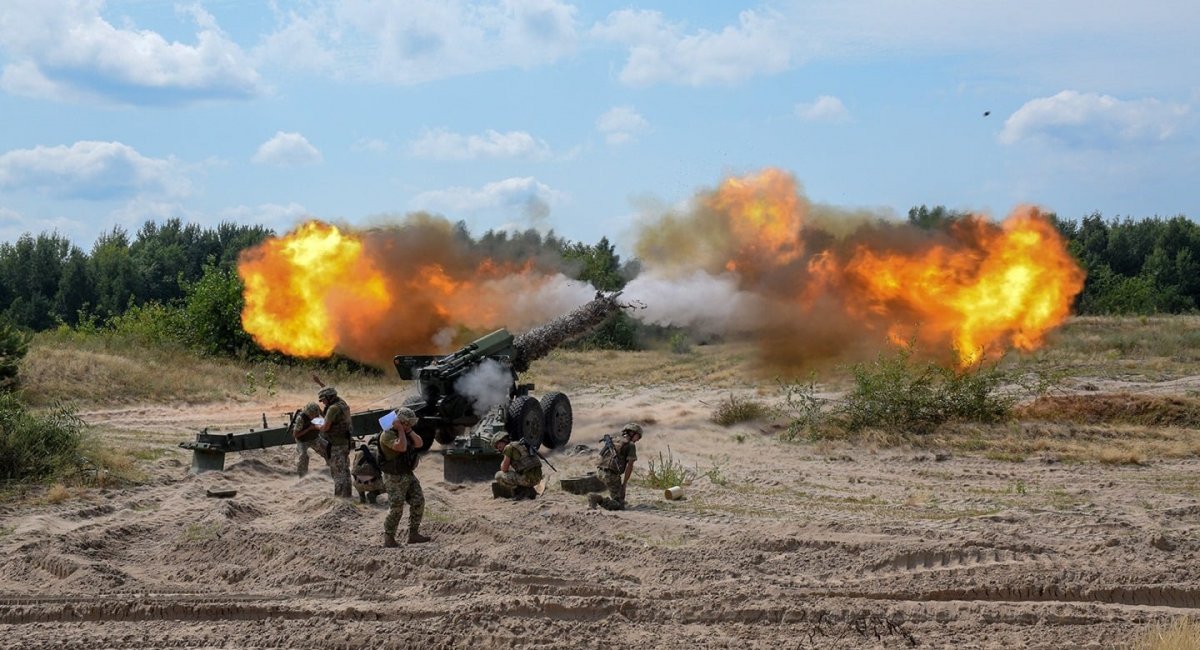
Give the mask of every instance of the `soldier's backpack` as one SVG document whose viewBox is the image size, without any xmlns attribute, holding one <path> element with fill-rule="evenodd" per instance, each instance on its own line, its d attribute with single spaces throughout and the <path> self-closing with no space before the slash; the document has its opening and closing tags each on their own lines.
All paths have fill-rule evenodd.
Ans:
<svg viewBox="0 0 1200 650">
<path fill-rule="evenodd" d="M 522 438 L 518 443 L 523 446 L 526 453 L 512 463 L 511 467 L 513 471 L 522 474 L 541 465 L 541 461 L 536 451 L 536 447 L 531 444 L 527 439 Z"/>
<path fill-rule="evenodd" d="M 366 484 L 381 479 L 381 469 L 379 463 L 380 456 L 376 440 L 376 447 L 372 449 L 369 442 L 360 444 L 356 451 L 351 468 L 356 482 Z"/>
<path fill-rule="evenodd" d="M 624 472 L 625 468 L 625 460 L 620 451 L 628 441 L 623 437 L 619 440 L 614 440 L 611 434 L 605 434 L 602 439 L 603 444 L 600 453 L 601 461 L 598 465 L 600 468 L 615 472 L 619 474 Z"/>
</svg>

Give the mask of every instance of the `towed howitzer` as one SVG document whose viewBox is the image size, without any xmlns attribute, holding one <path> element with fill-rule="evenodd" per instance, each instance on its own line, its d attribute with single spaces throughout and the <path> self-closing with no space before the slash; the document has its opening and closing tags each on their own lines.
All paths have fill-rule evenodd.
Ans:
<svg viewBox="0 0 1200 650">
<path fill-rule="evenodd" d="M 225 454 L 295 444 L 296 440 L 291 433 L 291 422 L 299 415 L 298 411 L 284 415 L 287 421 L 283 426 L 268 427 L 267 416 L 263 414 L 263 428 L 239 432 L 217 433 L 206 428 L 197 433 L 195 441 L 180 442 L 179 447 L 194 451 L 190 473 L 197 474 L 208 471 L 220 471 L 224 469 Z M 351 415 L 351 438 L 360 438 L 372 435 L 381 431 L 379 419 L 393 409 L 388 408 L 356 412 Z"/>
<path fill-rule="evenodd" d="M 505 329 L 498 329 L 447 355 L 398 355 L 392 359 L 400 377 L 417 383 L 419 393 L 403 403 L 417 414 L 418 422 L 414 429 L 425 441 L 423 449 L 428 450 L 434 439 L 443 446 L 445 480 L 453 482 L 490 479 L 496 470 L 499 456 L 489 441 L 500 431 L 506 431 L 512 439 L 525 439 L 535 450 L 539 445 L 553 450 L 569 442 L 573 423 L 573 414 L 569 399 L 563 392 L 546 392 L 539 401 L 531 395 L 535 384 L 518 382 L 518 373 L 528 370 L 530 364 L 569 340 L 589 332 L 623 307 L 616 299 L 619 293 L 598 293 L 595 298 L 565 315 L 516 337 Z M 495 403 L 482 403 L 479 396 L 470 394 L 467 379 L 477 372 L 491 372 L 489 379 L 507 384 L 504 396 Z"/>
</svg>

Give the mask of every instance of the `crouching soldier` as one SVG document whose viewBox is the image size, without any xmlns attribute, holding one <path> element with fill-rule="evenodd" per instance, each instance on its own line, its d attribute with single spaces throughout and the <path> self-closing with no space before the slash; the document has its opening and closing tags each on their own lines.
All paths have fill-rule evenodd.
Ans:
<svg viewBox="0 0 1200 650">
<path fill-rule="evenodd" d="M 383 476 L 379 466 L 380 452 L 377 439 L 360 444 L 354 456 L 351 468 L 353 488 L 357 491 L 361 503 L 376 503 L 378 495 L 384 491 Z"/>
<path fill-rule="evenodd" d="M 609 435 L 605 435 L 600 461 L 597 466 L 598 475 L 605 484 L 609 493 L 608 497 L 595 493 L 589 494 L 589 508 L 594 509 L 599 506 L 607 510 L 624 510 L 626 487 L 637 459 L 636 444 L 642 437 L 642 427 L 635 423 L 628 423 L 622 429 L 620 435 L 615 438 Z"/>
<path fill-rule="evenodd" d="M 419 527 L 423 516 L 424 498 L 421 486 L 414 473 L 419 457 L 417 450 L 423 446 L 424 440 L 412 429 L 419 419 L 411 409 L 402 407 L 395 410 L 396 416 L 392 424 L 380 437 L 380 468 L 383 474 L 383 483 L 389 499 L 389 510 L 384 522 L 384 547 L 398 547 L 395 535 L 399 523 L 402 517 L 404 504 L 409 504 L 409 522 L 407 542 L 411 544 L 429 542 L 430 538 L 419 534 Z"/>
<path fill-rule="evenodd" d="M 297 457 L 296 466 L 297 476 L 302 477 L 307 474 L 309 467 L 309 457 L 308 452 L 310 448 L 328 462 L 328 455 L 321 443 L 319 427 L 312 420 L 320 416 L 320 407 L 314 402 L 310 402 L 301 410 L 294 415 L 291 422 L 291 432 L 296 441 L 296 451 Z"/>
<path fill-rule="evenodd" d="M 515 499 L 536 498 L 537 493 L 535 488 L 543 479 L 541 459 L 523 441 L 513 445 L 507 432 L 499 432 L 493 440 L 493 447 L 501 453 L 503 458 L 499 471 L 495 474 L 493 486 L 493 497 L 510 496 Z"/>
</svg>

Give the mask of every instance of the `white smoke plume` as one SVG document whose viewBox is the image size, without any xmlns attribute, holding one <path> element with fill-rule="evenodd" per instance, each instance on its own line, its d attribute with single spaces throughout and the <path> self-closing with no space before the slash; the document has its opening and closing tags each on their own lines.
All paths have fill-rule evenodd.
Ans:
<svg viewBox="0 0 1200 650">
<path fill-rule="evenodd" d="M 651 271 L 643 274 L 628 283 L 621 297 L 623 301 L 634 303 L 643 308 L 632 312 L 635 318 L 649 324 L 683 327 L 710 334 L 722 334 L 754 331 L 759 325 L 760 317 L 766 307 L 764 298 L 755 294 L 737 289 L 738 277 L 728 273 L 714 275 L 698 269 L 687 276 L 671 277 Z"/>
<path fill-rule="evenodd" d="M 494 407 L 507 402 L 513 381 L 511 371 L 504 365 L 492 359 L 484 359 L 478 366 L 456 381 L 454 387 L 456 392 L 468 398 L 476 415 L 482 417 Z"/>
</svg>

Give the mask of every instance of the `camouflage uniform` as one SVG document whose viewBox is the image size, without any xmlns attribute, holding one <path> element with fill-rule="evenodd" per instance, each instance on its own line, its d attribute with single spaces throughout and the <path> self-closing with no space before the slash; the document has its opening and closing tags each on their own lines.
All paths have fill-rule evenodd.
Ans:
<svg viewBox="0 0 1200 650">
<path fill-rule="evenodd" d="M 423 516 L 425 502 L 421 485 L 413 472 L 409 470 L 396 474 L 383 472 L 383 483 L 389 499 L 389 509 L 384 522 L 385 535 L 394 536 L 403 514 L 404 503 L 408 503 L 410 512 L 408 529 L 410 537 L 418 533 Z M 381 454 L 387 461 L 395 458 L 402 452 L 396 452 L 392 448 L 399 434 L 393 429 L 388 429 L 381 434 L 380 443 Z"/>
<path fill-rule="evenodd" d="M 542 481 L 543 475 L 540 461 L 533 455 L 533 459 L 538 463 L 527 462 L 531 467 L 523 471 L 518 471 L 518 467 L 526 463 L 525 458 L 531 455 L 522 443 L 510 443 L 503 450 L 503 456 L 510 460 L 510 469 L 506 471 L 498 471 L 494 478 L 496 483 L 509 488 L 518 487 L 533 487 Z"/>
<path fill-rule="evenodd" d="M 296 470 L 299 477 L 305 476 L 309 468 L 309 461 L 308 450 L 311 449 L 328 462 L 328 458 L 320 439 L 319 433 L 315 428 L 310 430 L 297 439 L 296 446 Z M 315 403 L 310 403 L 295 417 L 292 423 L 292 432 L 299 432 L 312 427 L 312 419 L 321 412 Z"/>
<path fill-rule="evenodd" d="M 637 460 L 636 445 L 630 438 L 624 435 L 620 435 L 613 441 L 617 452 L 613 458 L 604 458 L 597 466 L 598 470 L 597 474 L 608 490 L 610 496 L 591 495 L 598 505 L 607 510 L 623 510 L 626 505 L 626 495 L 625 486 L 623 482 L 624 472 L 621 468 L 628 467 L 629 463 Z"/>
<path fill-rule="evenodd" d="M 330 441 L 330 451 L 328 461 L 331 474 L 334 484 L 334 494 L 338 497 L 350 498 L 352 494 L 349 460 L 350 446 L 350 409 L 344 400 L 337 398 L 335 402 L 327 406 L 325 413 L 326 423 L 330 426 L 324 435 Z"/>
<path fill-rule="evenodd" d="M 376 503 L 376 497 L 384 491 L 382 473 L 376 465 L 379 451 L 377 446 L 374 450 L 371 449 L 372 443 L 361 444 L 355 454 L 352 473 L 353 485 L 359 496 L 360 502 Z"/>
</svg>

